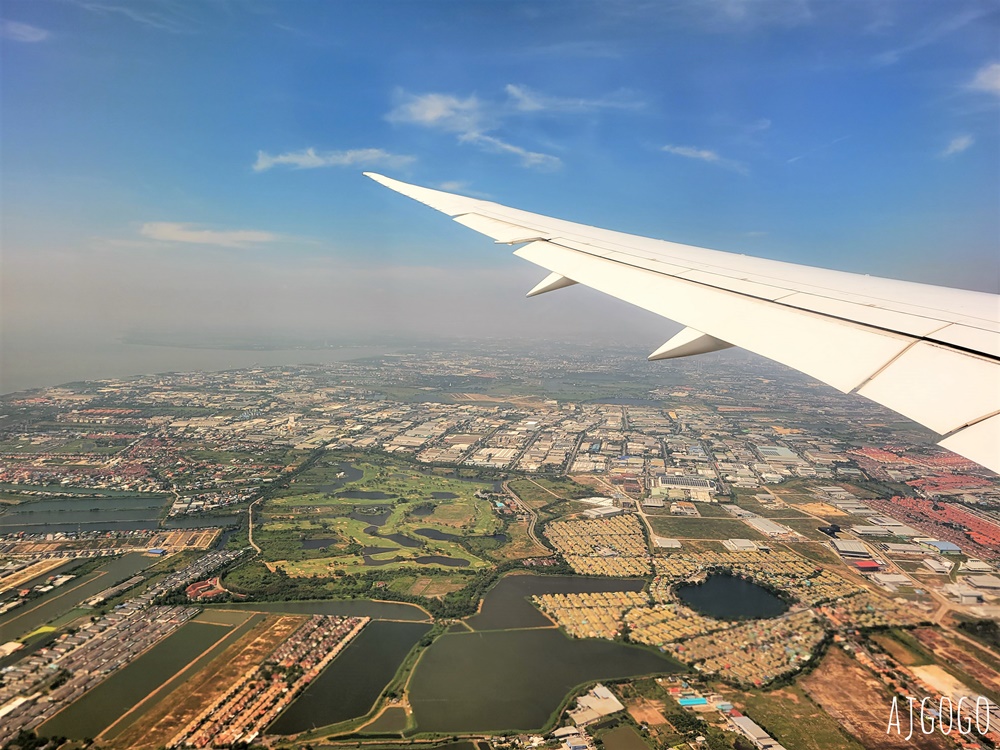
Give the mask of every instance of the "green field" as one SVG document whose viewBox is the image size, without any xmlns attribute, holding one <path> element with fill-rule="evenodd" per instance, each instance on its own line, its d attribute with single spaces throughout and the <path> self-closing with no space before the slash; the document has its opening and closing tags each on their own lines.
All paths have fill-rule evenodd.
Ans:
<svg viewBox="0 0 1000 750">
<path fill-rule="evenodd" d="M 786 747 L 804 750 L 864 750 L 862 745 L 842 731 L 838 723 L 818 706 L 796 685 L 769 692 L 756 691 L 739 695 L 734 701 L 738 704 L 743 704 L 748 715 Z"/>
<path fill-rule="evenodd" d="M 720 540 L 735 538 L 761 540 L 765 537 L 737 519 L 709 518 L 699 518 L 675 516 L 656 516 L 649 519 L 655 533 L 661 536 L 682 539 L 688 538 L 695 539 Z"/>
</svg>

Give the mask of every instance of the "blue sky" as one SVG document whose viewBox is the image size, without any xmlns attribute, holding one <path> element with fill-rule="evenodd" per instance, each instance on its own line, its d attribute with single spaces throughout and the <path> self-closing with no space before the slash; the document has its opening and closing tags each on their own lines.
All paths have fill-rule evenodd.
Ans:
<svg viewBox="0 0 1000 750">
<path fill-rule="evenodd" d="M 385 331 L 410 329 L 449 334 L 591 331 L 614 336 L 624 325 L 650 336 L 661 323 L 575 288 L 527 302 L 522 295 L 541 274 L 469 231 L 360 177 L 367 168 L 416 183 L 487 197 L 540 213 L 682 242 L 818 265 L 990 291 L 1000 288 L 1000 119 L 1000 2 L 693 0 L 689 2 L 298 2 L 183 2 L 179 0 L 5 0 L 0 7 L 4 347 L 23 339 L 120 335 L 135 330 Z"/>
</svg>

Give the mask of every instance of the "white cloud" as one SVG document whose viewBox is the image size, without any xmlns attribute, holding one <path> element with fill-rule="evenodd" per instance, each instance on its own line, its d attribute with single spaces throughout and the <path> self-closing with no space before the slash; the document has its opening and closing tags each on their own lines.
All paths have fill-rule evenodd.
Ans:
<svg viewBox="0 0 1000 750">
<path fill-rule="evenodd" d="M 50 37 L 50 32 L 44 29 L 20 22 L 5 20 L 0 20 L 0 37 L 8 40 L 27 43 L 32 43 L 44 41 Z"/>
<path fill-rule="evenodd" d="M 664 145 L 661 150 L 671 154 L 687 158 L 704 161 L 719 166 L 734 170 L 742 174 L 747 174 L 748 170 L 742 163 L 721 157 L 717 152 L 707 149 L 686 146 L 668 145 Z"/>
<path fill-rule="evenodd" d="M 508 84 L 505 88 L 510 103 L 515 110 L 522 112 L 586 112 L 604 109 L 637 109 L 642 107 L 643 103 L 635 99 L 627 92 L 619 92 L 603 99 L 564 98 L 547 95 L 533 90 L 523 85 Z"/>
<path fill-rule="evenodd" d="M 422 95 L 403 95 L 402 101 L 386 116 L 389 121 L 395 123 L 413 124 L 460 133 L 478 132 L 486 126 L 486 114 L 479 100 L 473 95 L 463 99 L 449 94 L 431 93 Z"/>
<path fill-rule="evenodd" d="M 975 140 L 973 136 L 968 134 L 964 134 L 956 137 L 951 140 L 948 145 L 940 154 L 941 157 L 947 157 L 964 152 L 974 144 Z"/>
<path fill-rule="evenodd" d="M 197 228 L 199 226 L 186 223 L 162 222 L 146 222 L 140 229 L 140 234 L 149 239 L 168 242 L 208 245 L 231 248 L 243 248 L 255 244 L 274 242 L 280 240 L 281 236 L 270 232 L 255 230 L 227 230 L 223 231 Z"/>
<path fill-rule="evenodd" d="M 984 66 L 977 71 L 973 79 L 968 86 L 972 90 L 989 93 L 1000 96 L 1000 62 L 995 62 Z"/>
<path fill-rule="evenodd" d="M 303 150 L 275 155 L 271 155 L 264 151 L 258 151 L 257 160 L 253 166 L 254 171 L 265 171 L 276 166 L 289 166 L 296 169 L 306 169 L 345 166 L 362 166 L 369 167 L 378 166 L 401 167 L 413 162 L 415 157 L 392 154 L 381 149 L 372 148 L 341 151 L 317 152 L 313 147 Z"/>
</svg>

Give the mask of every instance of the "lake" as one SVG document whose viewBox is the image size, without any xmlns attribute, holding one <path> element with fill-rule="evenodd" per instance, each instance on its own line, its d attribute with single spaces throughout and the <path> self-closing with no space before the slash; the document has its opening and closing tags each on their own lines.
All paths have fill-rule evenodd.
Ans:
<svg viewBox="0 0 1000 750">
<path fill-rule="evenodd" d="M 429 623 L 375 621 L 370 623 L 300 696 L 271 725 L 267 731 L 273 734 L 292 734 L 361 716 L 370 711 L 382 691 L 393 677 L 408 653 L 431 628 Z"/>
<path fill-rule="evenodd" d="M 676 588 L 675 592 L 679 600 L 701 614 L 722 620 L 756 619 L 777 617 L 788 610 L 788 604 L 766 589 L 748 580 L 725 574 L 710 574 L 703 583 L 682 585 Z"/>
<path fill-rule="evenodd" d="M 572 576 L 548 576 L 528 574 L 506 575 L 489 591 L 483 602 L 480 613 L 468 619 L 467 623 L 475 630 L 496 630 L 512 628 L 545 627 L 553 624 L 530 601 L 530 597 L 536 594 L 625 591 L 641 591 L 645 582 L 641 579 L 588 578 Z"/>
<path fill-rule="evenodd" d="M 571 689 L 583 682 L 651 674 L 683 671 L 677 663 L 651 650 L 598 639 L 575 640 L 552 628 L 444 634 L 424 653 L 413 674 L 409 686 L 410 700 L 419 731 L 448 733 L 501 730 L 537 730 L 542 728 Z"/>
<path fill-rule="evenodd" d="M 124 530 L 156 528 L 159 519 L 170 499 L 165 496 L 141 496 L 100 498 L 90 497 L 48 498 L 24 503 L 14 506 L 3 506 L 4 511 L 0 516 L 0 533 L 13 533 L 24 532 L 29 534 L 120 529 Z"/>
</svg>

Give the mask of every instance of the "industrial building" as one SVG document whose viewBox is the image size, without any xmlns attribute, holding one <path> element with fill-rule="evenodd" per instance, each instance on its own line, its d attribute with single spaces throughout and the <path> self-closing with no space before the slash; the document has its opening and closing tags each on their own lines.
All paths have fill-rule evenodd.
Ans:
<svg viewBox="0 0 1000 750">
<path fill-rule="evenodd" d="M 846 559 L 870 559 L 871 555 L 864 543 L 854 540 L 844 540 L 836 539 L 831 542 L 834 549 L 840 556 Z"/>
</svg>

